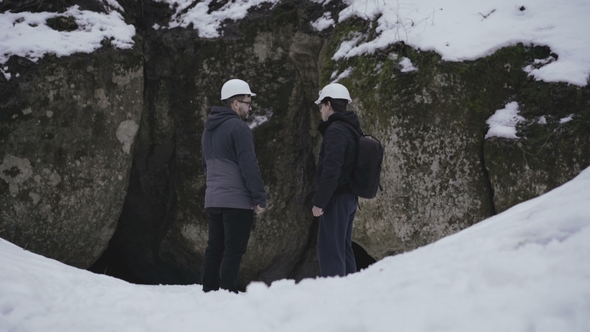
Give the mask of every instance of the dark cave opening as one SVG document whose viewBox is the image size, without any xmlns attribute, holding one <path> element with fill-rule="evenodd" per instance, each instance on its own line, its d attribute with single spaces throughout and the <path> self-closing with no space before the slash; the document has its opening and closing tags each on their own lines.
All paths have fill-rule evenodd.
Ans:
<svg viewBox="0 0 590 332">
<path fill-rule="evenodd" d="M 353 240 L 352 244 L 352 248 L 355 256 L 355 260 L 357 268 L 357 271 L 361 271 L 361 270 L 366 268 L 376 262 L 376 260 L 371 256 L 370 256 L 364 248 L 355 242 Z"/>
<path fill-rule="evenodd" d="M 111 242 L 99 259 L 91 266 L 87 270 L 98 274 L 102 274 L 127 281 L 128 282 L 136 284 L 149 284 L 133 273 L 127 266 L 118 249 Z"/>
<path fill-rule="evenodd" d="M 107 275 L 116 278 L 121 279 L 134 284 L 151 284 L 138 276 L 129 269 L 118 249 L 112 242 L 109 245 L 102 255 L 88 270 L 95 273 Z M 366 250 L 361 246 L 353 241 L 352 246 L 355 257 L 355 261 L 357 266 L 357 271 L 361 271 L 376 262 L 374 258 L 368 254 Z"/>
</svg>

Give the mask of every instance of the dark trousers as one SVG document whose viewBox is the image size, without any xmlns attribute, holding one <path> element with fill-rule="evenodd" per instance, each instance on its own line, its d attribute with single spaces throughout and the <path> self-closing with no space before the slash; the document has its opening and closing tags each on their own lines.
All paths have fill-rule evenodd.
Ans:
<svg viewBox="0 0 590 332">
<path fill-rule="evenodd" d="M 324 210 L 323 214 L 320 218 L 317 248 L 321 274 L 323 277 L 334 276 L 344 276 L 350 273 L 356 272 L 356 266 L 354 254 L 352 248 L 352 234 L 353 222 L 357 207 L 358 198 L 353 194 L 348 192 L 334 195 Z"/>
<path fill-rule="evenodd" d="M 238 274 L 242 257 L 246 252 L 249 237 L 254 218 L 254 214 L 253 210 L 245 209 L 223 208 L 207 208 L 208 224 L 208 238 L 207 247 L 205 250 L 202 271 L 202 279 L 203 291 L 207 292 L 221 288 L 238 294 L 237 283 Z"/>
</svg>

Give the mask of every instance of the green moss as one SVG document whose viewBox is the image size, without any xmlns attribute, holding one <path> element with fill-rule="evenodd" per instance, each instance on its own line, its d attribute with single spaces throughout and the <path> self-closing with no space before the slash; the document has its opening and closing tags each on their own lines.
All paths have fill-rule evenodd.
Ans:
<svg viewBox="0 0 590 332">
<path fill-rule="evenodd" d="M 401 42 L 371 54 L 340 59 L 336 62 L 329 57 L 339 49 L 342 41 L 361 36 L 360 44 L 374 35 L 373 24 L 360 20 L 353 20 L 338 25 L 328 45 L 327 57 L 321 75 L 321 85 L 330 82 L 334 72 L 338 74 L 349 68 L 353 69 L 352 75 L 338 81 L 348 87 L 354 99 L 362 109 L 362 125 L 378 131 L 392 130 L 388 125 L 393 122 L 403 130 L 403 140 L 412 151 L 399 151 L 407 171 L 425 172 L 427 164 L 411 155 L 423 150 L 422 144 L 433 138 L 432 133 L 454 135 L 468 137 L 470 142 L 463 157 L 483 162 L 484 135 L 488 128 L 486 121 L 496 110 L 504 108 L 508 102 L 518 101 L 520 114 L 526 119 L 518 128 L 518 135 L 524 139 L 516 141 L 493 140 L 498 153 L 486 153 L 486 159 L 496 158 L 496 165 L 527 165 L 532 169 L 543 169 L 552 172 L 548 163 L 558 168 L 568 167 L 573 168 L 590 163 L 590 154 L 580 155 L 580 148 L 573 148 L 574 140 L 580 147 L 590 143 L 590 87 L 581 88 L 563 83 L 549 83 L 535 80 L 522 69 L 534 63 L 535 59 L 545 59 L 550 56 L 557 57 L 548 47 L 518 44 L 500 49 L 493 54 L 475 61 L 445 62 L 435 52 L 424 52 L 408 46 Z M 398 64 L 404 57 L 409 58 L 418 71 L 402 73 Z M 561 125 L 558 120 L 575 113 L 573 121 Z M 536 122 L 540 116 L 546 116 L 547 124 L 543 125 Z M 509 172 L 510 166 L 504 171 L 494 168 L 491 172 Z"/>
</svg>

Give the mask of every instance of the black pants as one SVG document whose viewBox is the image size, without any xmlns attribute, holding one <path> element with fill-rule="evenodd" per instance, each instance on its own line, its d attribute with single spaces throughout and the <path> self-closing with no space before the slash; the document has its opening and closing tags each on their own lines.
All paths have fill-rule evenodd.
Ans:
<svg viewBox="0 0 590 332">
<path fill-rule="evenodd" d="M 203 291 L 207 292 L 221 288 L 237 293 L 237 281 L 241 260 L 246 251 L 254 216 L 253 210 L 245 209 L 223 208 L 207 208 L 208 222 L 209 229 L 208 232 L 209 236 L 204 256 L 202 271 L 202 279 Z"/>
<path fill-rule="evenodd" d="M 357 207 L 358 198 L 350 192 L 336 194 L 332 197 L 320 218 L 317 249 L 321 275 L 324 277 L 333 276 L 344 276 L 348 274 L 356 272 L 356 266 L 354 253 L 352 247 L 352 234 L 353 222 Z"/>
</svg>

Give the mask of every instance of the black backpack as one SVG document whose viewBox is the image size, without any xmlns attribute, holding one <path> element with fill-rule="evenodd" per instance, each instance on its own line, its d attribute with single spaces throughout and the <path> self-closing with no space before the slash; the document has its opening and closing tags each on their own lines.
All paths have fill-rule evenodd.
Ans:
<svg viewBox="0 0 590 332">
<path fill-rule="evenodd" d="M 384 149 L 379 140 L 371 135 L 362 135 L 349 124 L 341 121 L 336 121 L 347 126 L 357 139 L 357 149 L 355 159 L 355 165 L 351 177 L 351 191 L 358 196 L 362 198 L 371 199 L 375 197 L 380 186 L 380 175 L 384 153 Z"/>
</svg>

